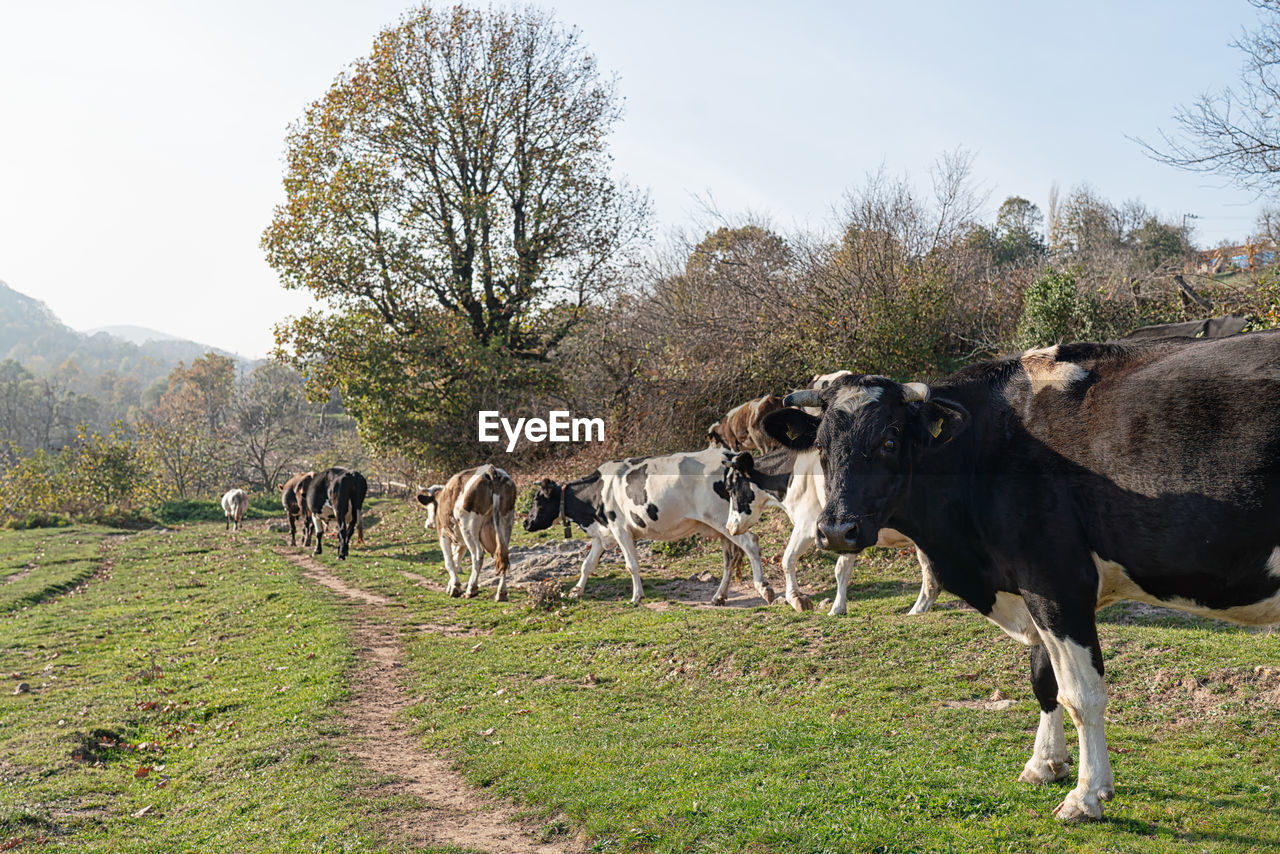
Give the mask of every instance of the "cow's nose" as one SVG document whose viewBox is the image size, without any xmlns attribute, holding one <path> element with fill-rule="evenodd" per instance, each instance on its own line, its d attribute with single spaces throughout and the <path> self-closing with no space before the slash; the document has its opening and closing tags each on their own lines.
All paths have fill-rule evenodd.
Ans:
<svg viewBox="0 0 1280 854">
<path fill-rule="evenodd" d="M 847 523 L 819 523 L 817 534 L 817 545 L 823 549 L 838 552 L 852 551 L 858 536 L 859 524 L 855 521 Z"/>
</svg>

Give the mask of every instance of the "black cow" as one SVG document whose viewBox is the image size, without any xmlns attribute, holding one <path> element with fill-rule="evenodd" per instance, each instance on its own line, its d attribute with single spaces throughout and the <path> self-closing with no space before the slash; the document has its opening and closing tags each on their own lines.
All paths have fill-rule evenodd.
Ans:
<svg viewBox="0 0 1280 854">
<path fill-rule="evenodd" d="M 322 555 L 322 541 L 328 519 L 336 519 L 339 544 L 338 559 L 346 559 L 352 533 L 358 533 L 363 542 L 361 508 L 367 493 L 367 481 L 361 473 L 338 467 L 333 467 L 315 475 L 307 489 L 307 506 L 314 526 L 316 543 L 314 554 Z"/>
<path fill-rule="evenodd" d="M 1035 749 L 1020 779 L 1038 784 L 1068 776 L 1061 708 L 1065 706 L 1078 730 L 1081 756 L 1078 784 L 1054 811 L 1061 820 L 1098 819 L 1115 786 L 1105 743 L 1103 663 L 1094 610 L 1121 599 L 1133 599 L 1248 624 L 1280 623 L 1280 331 L 1218 339 L 1062 345 L 970 366 L 934 386 L 902 385 L 882 377 L 849 376 L 825 390 L 792 394 L 788 405 L 823 405 L 821 418 L 792 408 L 778 411 L 764 422 L 770 434 L 791 447 L 820 449 L 828 497 L 818 525 L 819 545 L 837 552 L 855 552 L 875 542 L 880 529 L 888 525 L 910 537 L 927 554 L 941 583 L 1032 649 L 1032 685 L 1042 711 Z"/>
</svg>

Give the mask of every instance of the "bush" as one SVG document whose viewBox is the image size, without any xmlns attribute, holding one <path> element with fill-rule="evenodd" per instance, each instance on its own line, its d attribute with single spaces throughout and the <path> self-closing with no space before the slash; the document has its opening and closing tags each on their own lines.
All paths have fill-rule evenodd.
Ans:
<svg viewBox="0 0 1280 854">
<path fill-rule="evenodd" d="M 12 517 L 6 521 L 5 527 L 12 530 L 22 530 L 42 528 L 68 527 L 72 524 L 72 520 L 64 515 L 53 513 L 29 513 L 23 516 Z"/>
</svg>

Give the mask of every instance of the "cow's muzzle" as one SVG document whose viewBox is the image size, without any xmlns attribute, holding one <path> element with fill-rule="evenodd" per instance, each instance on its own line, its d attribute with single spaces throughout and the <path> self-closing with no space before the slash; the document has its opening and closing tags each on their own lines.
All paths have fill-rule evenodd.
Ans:
<svg viewBox="0 0 1280 854">
<path fill-rule="evenodd" d="M 858 542 L 862 526 L 856 521 L 849 522 L 819 522 L 816 537 L 818 546 L 823 549 L 839 553 L 859 551 L 863 546 Z"/>
</svg>

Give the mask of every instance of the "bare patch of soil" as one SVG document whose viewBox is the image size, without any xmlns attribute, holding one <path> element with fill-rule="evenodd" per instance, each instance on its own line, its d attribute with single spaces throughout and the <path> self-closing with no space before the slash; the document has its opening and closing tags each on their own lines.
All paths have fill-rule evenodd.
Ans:
<svg viewBox="0 0 1280 854">
<path fill-rule="evenodd" d="M 1018 702 L 1007 697 L 1001 691 L 997 690 L 987 700 L 944 701 L 940 705 L 944 708 L 960 708 L 985 711 L 1003 711 L 1015 708 Z"/>
<path fill-rule="evenodd" d="M 1227 704 L 1242 704 L 1263 711 L 1280 710 L 1280 668 L 1269 666 L 1259 666 L 1251 668 L 1218 668 L 1202 674 L 1188 674 L 1185 670 L 1163 669 L 1156 672 L 1147 685 L 1149 695 L 1176 702 L 1180 700 L 1187 703 L 1194 718 L 1201 719 L 1207 714 L 1218 714 Z"/>
<path fill-rule="evenodd" d="M 27 577 L 37 568 L 38 564 L 32 562 L 24 565 L 18 572 L 6 577 L 2 584 L 7 584 L 12 583 Z"/>
<path fill-rule="evenodd" d="M 401 713 L 411 705 L 398 676 L 402 655 L 397 623 L 383 608 L 391 603 L 386 597 L 349 585 L 307 555 L 280 550 L 280 554 L 299 567 L 307 578 L 361 605 L 354 618 L 354 634 L 362 664 L 351 680 L 352 700 L 345 716 L 353 738 L 342 746 L 370 769 L 397 779 L 391 787 L 397 792 L 413 795 L 424 803 L 421 811 L 391 820 L 392 829 L 420 846 L 456 846 L 497 854 L 563 854 L 569 847 L 542 843 L 531 835 L 536 828 L 522 826 L 511 807 L 479 795 L 452 769 L 449 761 L 422 750 Z M 431 631 L 433 624 L 416 624 Z"/>
<path fill-rule="evenodd" d="M 752 608 L 768 605 L 750 583 L 731 582 L 725 604 L 721 606 L 714 606 L 710 603 L 719 586 L 722 577 L 708 570 L 688 577 L 649 585 L 653 590 L 661 592 L 677 603 L 700 608 Z"/>
</svg>

